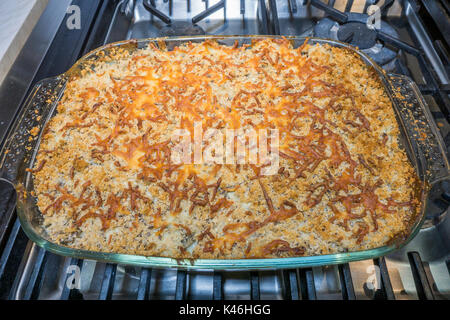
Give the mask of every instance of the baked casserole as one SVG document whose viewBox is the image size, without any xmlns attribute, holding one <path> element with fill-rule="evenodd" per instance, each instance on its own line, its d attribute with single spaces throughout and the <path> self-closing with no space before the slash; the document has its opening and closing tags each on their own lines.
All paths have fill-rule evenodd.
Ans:
<svg viewBox="0 0 450 320">
<path fill-rule="evenodd" d="M 399 141 L 399 130 L 391 102 L 377 75 L 354 53 L 344 48 L 305 44 L 295 49 L 287 39 L 264 39 L 247 46 L 226 46 L 213 41 L 185 44 L 169 50 L 150 44 L 146 48 L 130 51 L 119 48 L 109 55 L 99 54 L 95 67 L 69 79 L 55 116 L 47 123 L 32 172 L 37 203 L 42 215 L 43 225 L 51 241 L 69 247 L 87 250 L 180 258 L 213 258 L 224 259 L 304 256 L 363 250 L 382 246 L 405 233 L 420 210 L 416 173 Z M 261 175 L 263 164 L 173 163 L 171 156 L 174 149 L 173 131 L 179 129 L 194 131 L 194 123 L 201 123 L 204 129 L 276 129 L 279 133 L 279 164 L 275 174 Z"/>
</svg>

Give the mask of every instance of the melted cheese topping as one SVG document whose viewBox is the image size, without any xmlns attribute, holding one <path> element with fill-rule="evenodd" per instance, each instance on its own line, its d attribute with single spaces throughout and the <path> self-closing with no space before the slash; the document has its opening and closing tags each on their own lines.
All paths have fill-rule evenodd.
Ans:
<svg viewBox="0 0 450 320">
<path fill-rule="evenodd" d="M 263 40 L 244 47 L 220 45 L 212 41 L 185 44 L 167 52 L 154 46 L 130 52 L 121 49 L 97 63 L 94 71 L 89 70 L 69 81 L 63 97 L 44 134 L 33 173 L 35 189 L 45 228 L 51 240 L 62 245 L 88 250 L 186 258 L 221 258 L 278 257 L 325 254 L 365 249 L 382 246 L 405 230 L 421 206 L 413 190 L 417 179 L 412 166 L 398 144 L 399 132 L 391 103 L 377 77 L 356 55 L 346 50 L 325 45 L 303 45 L 295 50 L 287 40 Z M 195 121 L 202 123 L 203 128 L 236 129 L 278 129 L 280 133 L 280 167 L 276 175 L 262 176 L 258 165 L 198 164 L 179 165 L 171 163 L 172 131 L 181 128 L 192 132 Z"/>
</svg>

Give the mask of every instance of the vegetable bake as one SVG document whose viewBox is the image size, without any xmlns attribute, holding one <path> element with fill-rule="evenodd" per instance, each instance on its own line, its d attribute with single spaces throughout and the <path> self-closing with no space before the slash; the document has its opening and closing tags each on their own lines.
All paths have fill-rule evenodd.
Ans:
<svg viewBox="0 0 450 320">
<path fill-rule="evenodd" d="M 87 250 L 180 258 L 216 258 L 221 259 L 282 257 L 325 254 L 362 250 L 381 246 L 407 233 L 420 208 L 416 187 L 418 178 L 399 140 L 400 133 L 391 102 L 377 75 L 357 54 L 346 49 L 323 45 L 304 44 L 295 49 L 287 39 L 263 39 L 244 46 L 226 46 L 213 41 L 183 44 L 170 50 L 150 43 L 148 47 L 131 51 L 119 47 L 106 55 L 100 51 L 95 66 L 69 78 L 55 115 L 46 126 L 32 173 L 37 204 L 42 214 L 42 224 L 50 241 L 70 247 Z M 271 175 L 261 174 L 264 163 L 173 163 L 171 155 L 174 151 L 173 132 L 181 128 L 192 132 L 196 121 L 205 129 L 270 129 L 279 132 L 278 169 Z"/>
</svg>

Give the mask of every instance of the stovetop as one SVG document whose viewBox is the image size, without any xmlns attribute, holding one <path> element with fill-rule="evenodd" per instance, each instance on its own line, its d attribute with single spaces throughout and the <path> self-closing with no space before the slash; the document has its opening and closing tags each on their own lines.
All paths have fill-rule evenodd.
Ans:
<svg viewBox="0 0 450 320">
<path fill-rule="evenodd" d="M 26 71 L 20 56 L 7 78 L 10 82 L 0 88 L 0 101 L 19 106 L 30 85 L 41 78 L 63 72 L 82 54 L 100 45 L 124 39 L 182 35 L 215 34 L 269 34 L 315 36 L 337 39 L 358 46 L 389 72 L 407 74 L 417 83 L 429 106 L 448 148 L 450 147 L 449 112 L 449 92 L 448 35 L 440 30 L 449 30 L 450 20 L 442 18 L 442 13 L 450 14 L 446 1 L 374 1 L 230 0 L 142 0 L 100 1 L 73 0 L 71 5 L 79 5 L 83 22 L 80 30 L 67 30 L 68 14 L 61 10 L 69 5 L 70 0 L 51 0 L 41 20 L 51 18 L 60 22 L 51 39 L 38 38 L 36 34 L 42 35 L 43 21 L 24 48 L 42 54 L 41 61 L 35 61 L 34 72 L 30 65 Z M 423 228 L 407 246 L 385 257 L 335 266 L 287 270 L 229 272 L 166 270 L 141 268 L 62 257 L 45 251 L 28 240 L 14 214 L 9 218 L 5 216 L 13 193 L 0 183 L 0 236 L 0 297 L 14 299 L 416 299 L 450 299 L 450 222 L 448 216 L 449 187 L 445 185 L 442 198 L 431 205 Z M 17 110 L 5 110 L 0 113 L 3 137 Z M 33 45 L 33 40 L 40 40 L 41 46 Z M 370 18 L 366 12 L 374 13 Z M 46 43 L 46 50 L 40 48 Z"/>
</svg>

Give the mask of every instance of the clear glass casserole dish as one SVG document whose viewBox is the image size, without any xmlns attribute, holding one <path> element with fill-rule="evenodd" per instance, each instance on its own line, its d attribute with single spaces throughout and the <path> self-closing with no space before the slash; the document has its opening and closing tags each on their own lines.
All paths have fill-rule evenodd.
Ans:
<svg viewBox="0 0 450 320">
<path fill-rule="evenodd" d="M 50 242 L 41 224 L 41 214 L 32 195 L 33 187 L 32 174 L 26 169 L 33 167 L 44 127 L 56 111 L 56 107 L 64 92 L 68 76 L 90 67 L 97 58 L 100 50 L 107 54 L 109 49 L 120 47 L 130 51 L 146 46 L 151 42 L 158 46 L 164 46 L 169 50 L 174 47 L 190 41 L 216 40 L 223 44 L 232 45 L 238 40 L 239 45 L 251 43 L 252 40 L 266 38 L 279 38 L 268 36 L 201 36 L 194 37 L 160 38 L 122 41 L 98 48 L 84 56 L 66 73 L 53 78 L 45 79 L 36 84 L 14 124 L 2 149 L 0 165 L 2 178 L 13 184 L 17 192 L 17 213 L 23 229 L 30 239 L 43 248 L 57 254 L 79 258 L 91 259 L 115 263 L 153 267 L 170 267 L 192 269 L 270 269 L 307 267 L 341 263 L 372 258 L 384 255 L 408 243 L 418 232 L 424 220 L 428 201 L 440 196 L 442 182 L 450 179 L 449 166 L 444 144 L 428 108 L 415 83 L 409 78 L 403 75 L 387 74 L 367 56 L 347 44 L 336 41 L 314 38 L 307 39 L 309 43 L 327 44 L 348 49 L 358 54 L 365 63 L 375 71 L 384 85 L 386 91 L 392 102 L 401 134 L 400 141 L 405 150 L 421 181 L 420 190 L 421 211 L 411 224 L 406 237 L 395 239 L 388 245 L 368 250 L 324 255 L 269 259 L 178 259 L 89 251 L 70 248 Z M 303 44 L 306 39 L 299 37 L 286 37 L 297 47 Z"/>
</svg>

